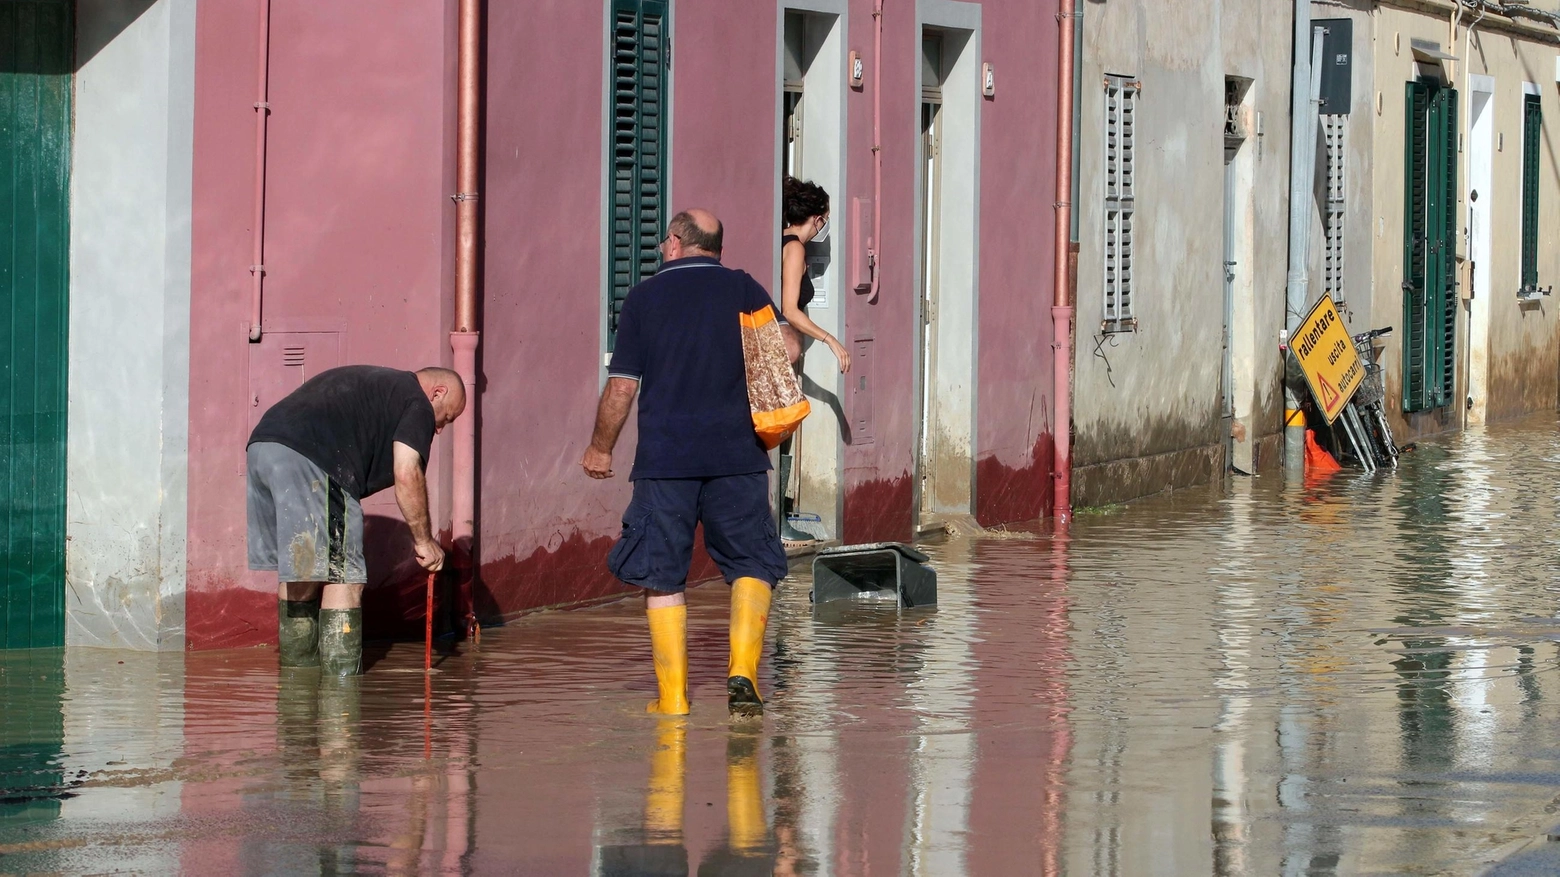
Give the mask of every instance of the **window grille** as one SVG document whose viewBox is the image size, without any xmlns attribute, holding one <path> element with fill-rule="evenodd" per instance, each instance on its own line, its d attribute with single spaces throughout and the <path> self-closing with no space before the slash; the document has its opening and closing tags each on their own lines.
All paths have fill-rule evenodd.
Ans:
<svg viewBox="0 0 1560 877">
<path fill-rule="evenodd" d="M 1325 114 L 1321 118 L 1325 137 L 1326 157 L 1326 211 L 1324 219 L 1324 288 L 1341 310 L 1346 307 L 1344 282 L 1345 252 L 1344 224 L 1345 220 L 1346 153 L 1347 115 Z"/>
<path fill-rule="evenodd" d="M 612 0 L 612 88 L 611 225 L 609 233 L 611 281 L 608 293 L 608 350 L 613 347 L 623 302 L 634 285 L 657 271 L 665 221 L 666 129 L 666 92 L 670 55 L 666 0 Z"/>
<path fill-rule="evenodd" d="M 1104 296 L 1102 333 L 1135 331 L 1136 325 L 1133 308 L 1134 283 L 1133 270 L 1134 251 L 1133 226 L 1135 207 L 1135 113 L 1140 84 L 1129 77 L 1110 75 L 1105 78 L 1105 125 Z"/>
</svg>

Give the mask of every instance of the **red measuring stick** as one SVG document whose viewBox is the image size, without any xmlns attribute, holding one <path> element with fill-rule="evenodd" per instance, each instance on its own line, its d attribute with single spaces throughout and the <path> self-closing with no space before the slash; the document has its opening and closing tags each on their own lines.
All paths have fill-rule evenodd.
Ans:
<svg viewBox="0 0 1560 877">
<path fill-rule="evenodd" d="M 425 620 L 425 673 L 431 672 L 432 646 L 432 640 L 433 628 L 432 619 L 434 599 L 434 587 L 435 573 L 429 572 L 427 578 Z"/>
</svg>

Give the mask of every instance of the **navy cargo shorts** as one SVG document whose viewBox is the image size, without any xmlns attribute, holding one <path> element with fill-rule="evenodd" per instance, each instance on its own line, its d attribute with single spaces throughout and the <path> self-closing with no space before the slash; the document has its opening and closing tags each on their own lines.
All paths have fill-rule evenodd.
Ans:
<svg viewBox="0 0 1560 877">
<path fill-rule="evenodd" d="M 608 568 L 621 581 L 654 591 L 674 593 L 685 590 L 693 549 L 696 525 L 703 523 L 705 547 L 728 583 L 747 576 L 775 586 L 787 573 L 787 561 L 768 502 L 768 472 L 690 479 L 636 479 L 633 497 L 623 516 L 622 535 L 609 554 Z"/>
</svg>

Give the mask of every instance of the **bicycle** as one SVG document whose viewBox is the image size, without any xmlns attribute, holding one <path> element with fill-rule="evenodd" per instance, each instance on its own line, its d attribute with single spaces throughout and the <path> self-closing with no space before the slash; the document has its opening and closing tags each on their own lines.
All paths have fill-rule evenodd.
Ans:
<svg viewBox="0 0 1560 877">
<path fill-rule="evenodd" d="M 1352 338 L 1365 371 L 1364 376 L 1349 405 L 1352 423 L 1346 422 L 1346 428 L 1359 433 L 1354 439 L 1366 447 L 1356 449 L 1369 472 L 1381 466 L 1396 468 L 1400 452 L 1393 435 L 1383 407 L 1385 396 L 1384 367 L 1377 361 L 1380 351 L 1373 343 L 1375 339 L 1389 336 L 1393 330 L 1391 326 L 1354 334 Z M 1367 447 L 1369 456 L 1368 460 L 1364 452 Z"/>
</svg>

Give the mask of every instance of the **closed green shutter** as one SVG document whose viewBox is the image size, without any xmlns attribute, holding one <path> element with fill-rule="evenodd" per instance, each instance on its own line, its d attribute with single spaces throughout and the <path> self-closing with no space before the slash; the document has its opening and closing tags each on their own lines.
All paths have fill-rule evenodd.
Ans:
<svg viewBox="0 0 1560 877">
<path fill-rule="evenodd" d="M 1455 348 L 1457 308 L 1455 256 L 1457 210 L 1457 91 L 1429 81 L 1406 83 L 1403 368 L 1403 410 L 1418 411 L 1449 405 L 1455 393 Z"/>
<path fill-rule="evenodd" d="M 1542 126 L 1541 98 L 1537 95 L 1525 95 L 1522 162 L 1521 241 L 1521 287 L 1524 292 L 1538 288 L 1538 238 L 1539 216 L 1540 140 Z"/>
<path fill-rule="evenodd" d="M 1437 90 L 1431 109 L 1432 129 L 1430 190 L 1432 194 L 1431 258 L 1434 270 L 1429 290 L 1434 319 L 1434 351 L 1431 407 L 1441 407 L 1451 403 L 1455 395 L 1455 346 L 1457 309 L 1456 279 L 1458 94 L 1455 89 L 1442 88 Z"/>
<path fill-rule="evenodd" d="M 629 290 L 642 279 L 655 273 L 659 264 L 659 247 L 665 222 L 666 132 L 667 122 L 666 89 L 670 50 L 665 0 L 612 0 L 612 45 L 613 59 L 612 126 L 611 284 L 608 305 L 608 350 L 615 342 L 618 318 Z"/>
<path fill-rule="evenodd" d="M 65 463 L 68 302 L 68 208 L 73 36 L 70 0 L 9 0 L 0 3 L 0 648 L 30 648 L 62 645 L 64 632 Z"/>
<path fill-rule="evenodd" d="M 1427 358 L 1426 317 L 1426 258 L 1428 131 L 1429 90 L 1423 83 L 1412 81 L 1406 87 L 1404 273 L 1403 291 L 1404 307 L 1402 343 L 1403 353 L 1403 410 L 1412 412 L 1427 407 L 1425 368 Z"/>
</svg>

